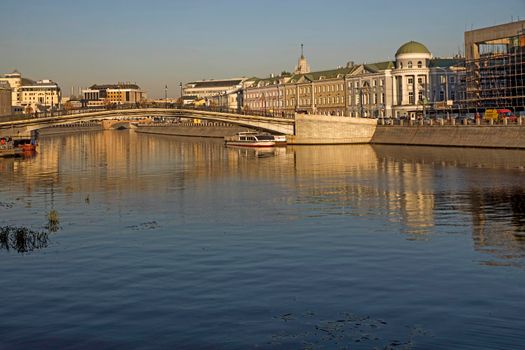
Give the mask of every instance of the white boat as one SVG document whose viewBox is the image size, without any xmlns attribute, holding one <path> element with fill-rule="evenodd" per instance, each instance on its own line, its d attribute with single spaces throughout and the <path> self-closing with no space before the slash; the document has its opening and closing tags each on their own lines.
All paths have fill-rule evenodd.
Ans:
<svg viewBox="0 0 525 350">
<path fill-rule="evenodd" d="M 275 145 L 278 146 L 286 146 L 287 144 L 287 142 L 286 135 L 273 135 L 274 137 Z"/>
<path fill-rule="evenodd" d="M 240 132 L 233 136 L 225 136 L 225 144 L 228 146 L 253 147 L 275 147 L 275 140 L 273 135 L 257 133 L 258 132 Z"/>
</svg>

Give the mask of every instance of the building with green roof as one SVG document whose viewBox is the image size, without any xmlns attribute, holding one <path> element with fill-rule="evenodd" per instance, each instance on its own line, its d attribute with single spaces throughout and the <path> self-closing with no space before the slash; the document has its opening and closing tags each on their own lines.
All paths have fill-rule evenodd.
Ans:
<svg viewBox="0 0 525 350">
<path fill-rule="evenodd" d="M 305 63 L 306 59 L 302 51 L 298 66 L 292 74 L 283 74 L 266 78 L 251 78 L 244 82 L 243 107 L 246 111 L 256 111 L 284 117 L 292 117 L 296 113 L 374 118 L 383 117 L 418 117 L 427 109 L 432 107 L 432 103 L 442 97 L 442 86 L 438 83 L 432 84 L 432 79 L 439 80 L 444 76 L 455 81 L 450 75 L 453 70 L 451 67 L 458 64 L 458 59 L 433 59 L 430 50 L 424 45 L 415 41 L 409 41 L 400 46 L 395 55 L 395 61 L 356 64 L 350 63 L 345 66 L 325 70 L 311 71 L 303 64 L 301 73 L 301 62 Z M 449 91 L 448 98 L 451 96 L 452 84 L 448 84 Z"/>
</svg>

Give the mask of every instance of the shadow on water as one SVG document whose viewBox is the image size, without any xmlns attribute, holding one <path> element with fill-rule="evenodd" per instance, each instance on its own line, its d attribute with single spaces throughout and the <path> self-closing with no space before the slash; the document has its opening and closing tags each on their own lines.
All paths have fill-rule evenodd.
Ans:
<svg viewBox="0 0 525 350">
<path fill-rule="evenodd" d="M 49 235 L 47 232 L 39 232 L 23 227 L 3 226 L 5 227 L 0 227 L 0 249 L 10 250 L 14 250 L 20 253 L 24 253 L 47 247 Z"/>
</svg>

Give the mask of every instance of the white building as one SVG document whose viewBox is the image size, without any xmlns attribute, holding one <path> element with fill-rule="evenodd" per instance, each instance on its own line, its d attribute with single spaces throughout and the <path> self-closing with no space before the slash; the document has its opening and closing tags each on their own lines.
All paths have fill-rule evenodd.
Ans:
<svg viewBox="0 0 525 350">
<path fill-rule="evenodd" d="M 415 115 L 418 111 L 424 109 L 429 100 L 429 82 L 430 62 L 432 58 L 431 52 L 422 44 L 414 41 L 410 41 L 401 46 L 397 51 L 395 57 L 396 58 L 395 67 L 392 71 L 393 83 L 393 103 L 392 108 L 394 117 L 409 116 Z"/>
<path fill-rule="evenodd" d="M 183 88 L 183 96 L 196 96 L 197 99 L 208 99 L 213 96 L 226 94 L 241 90 L 243 81 L 247 79 L 244 78 L 230 78 L 232 79 L 212 80 L 207 80 L 195 81 L 187 83 Z"/>
<path fill-rule="evenodd" d="M 453 58 L 439 58 L 431 60 L 430 75 L 430 102 L 437 110 L 451 108 L 466 108 L 466 74 L 465 59 L 460 57 Z"/>
<path fill-rule="evenodd" d="M 11 73 L 6 74 L 0 77 L 0 82 L 4 82 L 10 85 L 12 97 L 11 100 L 12 106 L 21 106 L 21 96 L 19 92 L 20 87 L 24 85 L 26 86 L 31 85 L 35 83 L 33 80 L 22 77 L 21 73 L 15 70 Z"/>
<path fill-rule="evenodd" d="M 18 88 L 18 92 L 20 100 L 20 105 L 25 108 L 30 107 L 31 110 L 36 111 L 43 111 L 49 109 L 57 109 L 61 107 L 61 90 L 57 83 L 50 80 L 40 80 L 33 84 L 27 85 L 23 85 Z"/>
</svg>

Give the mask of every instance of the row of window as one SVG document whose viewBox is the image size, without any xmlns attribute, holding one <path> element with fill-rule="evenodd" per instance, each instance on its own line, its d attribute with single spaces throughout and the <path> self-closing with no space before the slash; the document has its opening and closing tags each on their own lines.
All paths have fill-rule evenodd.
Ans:
<svg viewBox="0 0 525 350">
<path fill-rule="evenodd" d="M 384 79 L 373 79 L 371 80 L 362 80 L 361 83 L 357 80 L 352 82 L 347 83 L 349 88 L 355 88 L 371 86 L 384 86 Z M 344 90 L 344 84 L 332 84 L 330 85 L 314 86 L 314 93 L 331 92 L 338 92 Z M 277 94 L 282 95 L 282 91 L 267 91 L 269 92 L 249 93 L 247 94 L 247 98 L 261 98 L 267 96 L 277 96 Z M 307 94 L 311 93 L 311 89 L 310 85 L 305 87 L 299 87 L 299 94 Z M 285 91 L 287 95 L 295 95 L 295 88 L 286 88 Z"/>
<path fill-rule="evenodd" d="M 353 98 L 349 95 L 348 102 L 349 105 L 359 105 L 361 100 L 363 104 L 367 105 L 372 104 L 384 104 L 385 98 L 385 94 L 365 94 L 361 96 L 357 93 Z M 336 96 L 334 97 L 322 97 L 314 99 L 316 105 L 339 104 L 344 103 L 344 96 Z M 272 100 L 265 101 L 247 102 L 247 105 L 252 108 L 258 108 L 282 106 L 282 101 Z M 310 98 L 301 98 L 298 100 L 300 106 L 309 106 L 312 101 Z M 284 101 L 285 103 L 285 107 L 295 107 L 296 99 L 289 99 Z"/>
<path fill-rule="evenodd" d="M 412 69 L 413 68 L 413 64 L 412 61 L 408 61 L 407 66 L 408 69 Z M 417 68 L 423 68 L 423 65 L 422 61 L 418 61 L 417 64 Z M 403 62 L 400 62 L 399 64 L 399 68 L 402 69 L 403 69 Z"/>
</svg>

